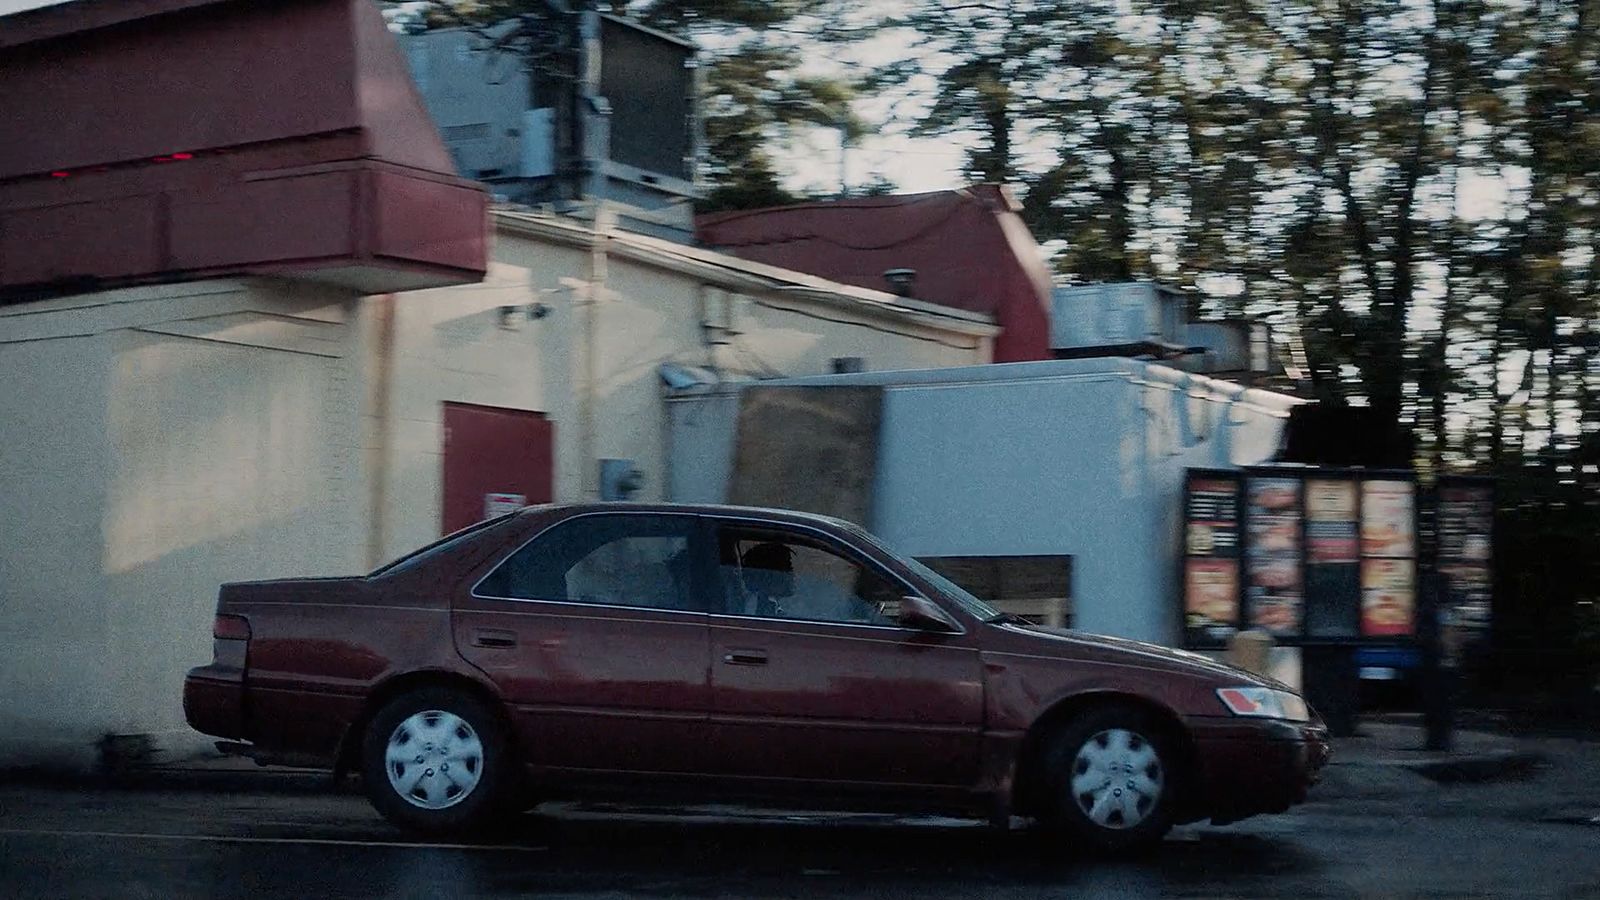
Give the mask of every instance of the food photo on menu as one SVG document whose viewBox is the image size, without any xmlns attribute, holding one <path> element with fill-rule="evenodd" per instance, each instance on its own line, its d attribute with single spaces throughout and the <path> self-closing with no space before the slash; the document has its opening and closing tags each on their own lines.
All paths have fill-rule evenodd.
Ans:
<svg viewBox="0 0 1600 900">
<path fill-rule="evenodd" d="M 1413 561 L 1408 559 L 1367 559 L 1362 562 L 1361 574 L 1362 592 L 1362 634 L 1369 636 L 1404 636 L 1412 633 L 1415 602 Z"/>
<path fill-rule="evenodd" d="M 1253 594 L 1251 600 L 1250 613 L 1253 624 L 1277 635 L 1289 634 L 1299 631 L 1299 614 L 1301 603 L 1298 595 L 1270 596 L 1258 596 Z"/>
<path fill-rule="evenodd" d="M 1298 504 L 1298 483 L 1288 479 L 1268 479 L 1251 482 L 1250 503 L 1262 511 L 1293 513 Z"/>
<path fill-rule="evenodd" d="M 1396 481 L 1369 481 L 1362 484 L 1362 509 L 1361 542 L 1363 555 L 1382 557 L 1408 557 L 1414 554 L 1414 522 L 1413 489 L 1411 483 Z"/>
<path fill-rule="evenodd" d="M 1186 568 L 1186 624 L 1190 629 L 1199 630 L 1233 627 L 1238 620 L 1238 585 L 1236 563 L 1224 560 L 1189 559 Z"/>
</svg>

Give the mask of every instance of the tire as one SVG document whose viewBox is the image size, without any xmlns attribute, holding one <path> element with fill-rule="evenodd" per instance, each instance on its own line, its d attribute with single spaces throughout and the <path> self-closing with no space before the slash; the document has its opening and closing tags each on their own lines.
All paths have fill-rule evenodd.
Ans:
<svg viewBox="0 0 1600 900">
<path fill-rule="evenodd" d="M 362 740 L 362 780 L 368 798 L 383 816 L 402 828 L 434 834 L 465 833 L 480 830 L 496 822 L 515 798 L 515 764 L 501 719 L 477 697 L 449 688 L 431 687 L 411 691 L 388 702 L 372 717 Z"/>
<path fill-rule="evenodd" d="M 1093 707 L 1061 728 L 1047 747 L 1045 756 L 1046 824 L 1078 844 L 1105 854 L 1150 849 L 1159 843 L 1171 827 L 1181 787 L 1179 759 L 1168 732 L 1156 718 L 1137 708 L 1118 705 Z"/>
</svg>

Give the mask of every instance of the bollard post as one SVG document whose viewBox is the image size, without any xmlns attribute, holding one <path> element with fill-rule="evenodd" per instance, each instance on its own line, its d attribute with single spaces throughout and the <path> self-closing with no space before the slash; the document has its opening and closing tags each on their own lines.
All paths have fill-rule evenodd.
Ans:
<svg viewBox="0 0 1600 900">
<path fill-rule="evenodd" d="M 1230 639 L 1227 652 L 1228 662 L 1255 674 L 1265 676 L 1269 674 L 1271 652 L 1275 644 L 1273 637 L 1262 629 L 1249 629 L 1235 633 Z"/>
</svg>

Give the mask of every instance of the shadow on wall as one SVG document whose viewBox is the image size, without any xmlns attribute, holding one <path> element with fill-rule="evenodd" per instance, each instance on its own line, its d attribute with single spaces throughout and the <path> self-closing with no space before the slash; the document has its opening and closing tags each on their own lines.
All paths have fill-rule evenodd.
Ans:
<svg viewBox="0 0 1600 900">
<path fill-rule="evenodd" d="M 343 388 L 341 360 L 313 354 L 186 338 L 125 333 L 117 337 L 106 383 L 81 386 L 91 408 L 104 396 L 105 424 L 83 438 L 104 442 L 105 472 L 74 474 L 57 464 L 43 476 L 70 486 L 74 477 L 104 479 L 105 489 L 57 512 L 74 523 L 76 541 L 47 531 L 27 557 L 40 573 L 25 591 L 7 591 L 0 682 L 4 687 L 0 764 L 79 768 L 96 763 L 103 751 L 118 759 L 192 751 L 207 744 L 185 726 L 181 708 L 182 679 L 187 669 L 210 660 L 212 622 L 219 583 L 258 578 L 349 573 L 361 556 L 358 453 L 356 406 Z"/>
</svg>

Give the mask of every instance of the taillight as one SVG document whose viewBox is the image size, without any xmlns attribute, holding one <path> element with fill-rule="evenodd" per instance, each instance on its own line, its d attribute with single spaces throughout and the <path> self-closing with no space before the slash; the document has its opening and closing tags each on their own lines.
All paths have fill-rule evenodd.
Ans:
<svg viewBox="0 0 1600 900">
<path fill-rule="evenodd" d="M 222 640 L 235 640 L 248 641 L 251 637 L 251 631 L 247 619 L 241 616 L 220 614 L 215 617 L 213 632 L 214 638 Z"/>
</svg>

